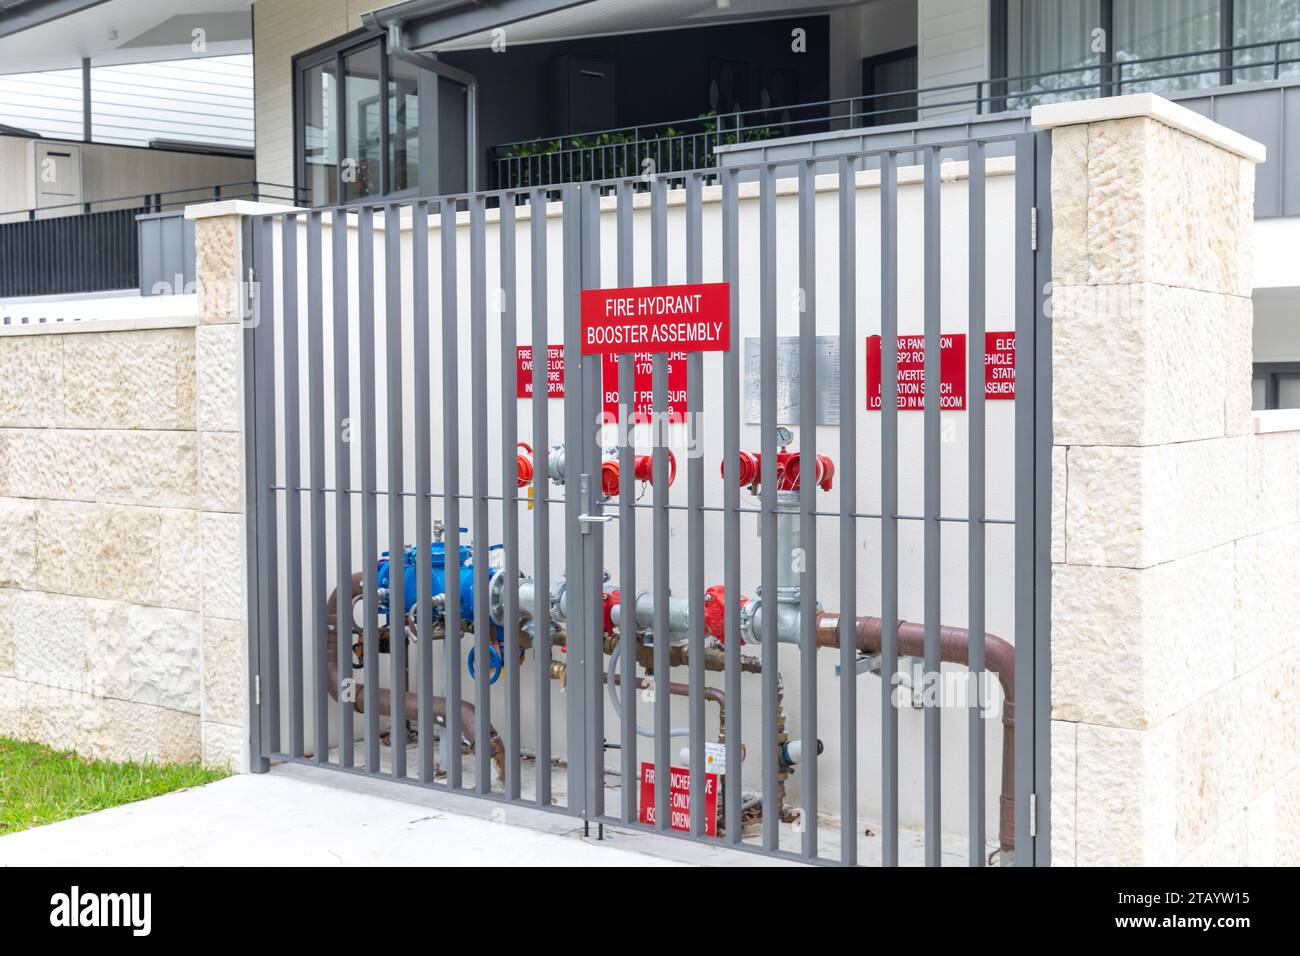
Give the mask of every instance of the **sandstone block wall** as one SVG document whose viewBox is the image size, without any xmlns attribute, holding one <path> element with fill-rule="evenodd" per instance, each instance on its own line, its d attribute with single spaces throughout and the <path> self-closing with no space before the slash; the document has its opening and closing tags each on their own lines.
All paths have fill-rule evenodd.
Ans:
<svg viewBox="0 0 1300 956">
<path fill-rule="evenodd" d="M 1254 145 L 1151 96 L 1050 108 L 1034 118 L 1052 127 L 1054 456 L 1052 857 L 1055 864 L 1300 864 L 1300 431 L 1271 431 L 1270 416 L 1250 412 Z M 1085 108 L 1089 115 L 1071 123 L 1069 110 Z"/>
<path fill-rule="evenodd" d="M 247 668 L 245 647 L 242 398 L 238 315 L 217 295 L 177 297 L 177 311 L 191 316 L 101 332 L 90 322 L 0 330 L 0 734 L 42 742 L 92 757 L 165 761 L 198 760 L 243 770 L 247 764 Z M 224 262 L 223 276 L 234 276 L 238 233 L 230 217 L 199 224 L 209 262 Z"/>
</svg>

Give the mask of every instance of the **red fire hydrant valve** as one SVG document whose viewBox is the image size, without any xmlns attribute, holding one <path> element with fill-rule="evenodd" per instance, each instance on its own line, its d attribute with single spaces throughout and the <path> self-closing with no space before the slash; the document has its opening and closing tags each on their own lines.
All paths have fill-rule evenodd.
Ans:
<svg viewBox="0 0 1300 956">
<path fill-rule="evenodd" d="M 525 487 L 532 482 L 534 473 L 533 452 L 531 446 L 524 442 L 519 442 L 516 447 L 523 451 L 517 454 L 517 487 Z"/>
<path fill-rule="evenodd" d="M 725 617 L 725 586 L 721 584 L 716 584 L 706 588 L 703 611 L 703 618 L 705 631 L 721 642 L 725 642 L 725 632 L 726 628 Z M 739 599 L 739 605 L 744 606 L 748 599 L 742 595 Z"/>
<path fill-rule="evenodd" d="M 802 453 L 781 451 L 777 455 L 776 479 L 778 491 L 796 491 L 800 489 L 802 477 Z M 736 476 L 741 487 L 749 487 L 757 493 L 762 481 L 762 462 L 760 453 L 741 451 L 738 458 Z M 816 457 L 815 482 L 824 491 L 832 490 L 835 468 L 832 458 L 819 453 Z M 728 478 L 727 467 L 724 460 L 721 470 L 723 477 Z"/>
<path fill-rule="evenodd" d="M 603 599 L 603 618 L 604 634 L 608 636 L 613 634 L 614 628 L 612 617 L 613 608 L 620 603 L 620 591 L 616 589 L 604 592 Z"/>
</svg>

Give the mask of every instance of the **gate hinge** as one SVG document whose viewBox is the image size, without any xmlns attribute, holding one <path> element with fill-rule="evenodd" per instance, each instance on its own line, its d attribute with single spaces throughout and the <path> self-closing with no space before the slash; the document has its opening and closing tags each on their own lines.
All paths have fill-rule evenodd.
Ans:
<svg viewBox="0 0 1300 956">
<path fill-rule="evenodd" d="M 261 683 L 260 674 L 254 676 L 255 688 L 255 704 L 259 706 L 261 705 Z"/>
<path fill-rule="evenodd" d="M 1031 837 L 1037 837 L 1037 794 L 1031 792 L 1029 795 L 1029 832 Z"/>
<path fill-rule="evenodd" d="M 1038 208 L 1035 206 L 1030 209 L 1030 227 L 1031 251 L 1037 251 L 1038 247 Z"/>
</svg>

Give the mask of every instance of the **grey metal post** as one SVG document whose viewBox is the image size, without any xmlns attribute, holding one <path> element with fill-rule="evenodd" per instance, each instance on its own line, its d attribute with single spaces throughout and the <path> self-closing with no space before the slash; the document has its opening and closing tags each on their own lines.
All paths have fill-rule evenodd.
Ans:
<svg viewBox="0 0 1300 956">
<path fill-rule="evenodd" d="M 459 576 L 460 517 L 459 502 L 460 441 L 459 398 L 457 261 L 457 209 L 455 199 L 442 199 L 440 203 L 440 229 L 443 369 L 442 396 L 444 477 L 443 482 L 444 552 L 447 586 L 445 590 L 444 613 L 445 628 L 444 670 L 446 729 L 441 739 L 441 759 L 445 765 L 447 786 L 453 790 L 460 788 L 462 779 L 461 674 L 461 622 Z"/>
<path fill-rule="evenodd" d="M 881 326 L 882 348 L 881 397 L 881 591 L 882 645 L 881 655 L 882 865 L 897 866 L 899 862 L 898 714 L 892 691 L 897 670 L 898 576 L 898 413 L 897 404 L 898 286 L 898 227 L 897 154 L 889 151 L 881 157 Z"/>
</svg>

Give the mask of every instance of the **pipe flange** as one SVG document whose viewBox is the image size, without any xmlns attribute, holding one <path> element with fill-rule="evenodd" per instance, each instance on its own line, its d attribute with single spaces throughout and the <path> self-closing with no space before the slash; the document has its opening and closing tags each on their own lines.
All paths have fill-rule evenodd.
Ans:
<svg viewBox="0 0 1300 956">
<path fill-rule="evenodd" d="M 754 620 L 757 612 L 763 602 L 759 595 L 741 604 L 739 619 L 739 629 L 742 643 L 757 643 L 760 639 L 756 632 Z"/>
<path fill-rule="evenodd" d="M 504 598 L 506 580 L 507 576 L 502 570 L 491 576 L 488 588 L 488 614 L 491 621 L 498 626 L 504 626 L 505 605 Z M 522 573 L 519 579 L 523 579 Z"/>
</svg>

